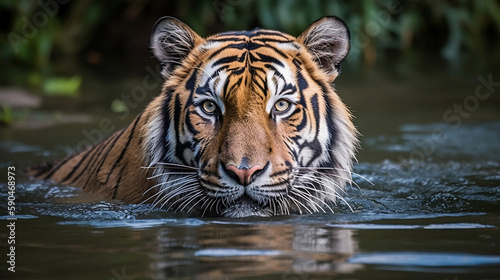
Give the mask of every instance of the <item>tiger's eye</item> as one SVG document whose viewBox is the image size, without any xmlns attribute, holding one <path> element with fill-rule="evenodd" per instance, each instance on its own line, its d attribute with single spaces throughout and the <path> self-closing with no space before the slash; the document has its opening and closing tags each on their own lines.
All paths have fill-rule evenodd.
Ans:
<svg viewBox="0 0 500 280">
<path fill-rule="evenodd" d="M 290 106 L 290 102 L 286 100 L 282 99 L 276 102 L 274 106 L 277 112 L 283 112 L 287 110 Z"/>
<path fill-rule="evenodd" d="M 217 108 L 217 105 L 212 101 L 208 100 L 203 102 L 202 107 L 205 112 L 209 114 L 211 114 L 215 112 Z"/>
</svg>

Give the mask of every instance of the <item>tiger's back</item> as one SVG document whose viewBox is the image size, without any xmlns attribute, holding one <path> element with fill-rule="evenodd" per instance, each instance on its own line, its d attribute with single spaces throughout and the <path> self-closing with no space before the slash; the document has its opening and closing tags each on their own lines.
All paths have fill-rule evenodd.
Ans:
<svg viewBox="0 0 500 280">
<path fill-rule="evenodd" d="M 102 142 L 79 153 L 67 157 L 60 162 L 43 164 L 30 170 L 30 175 L 43 179 L 50 179 L 58 183 L 79 187 L 90 193 L 96 194 L 105 199 L 115 199 L 131 203 L 141 203 L 144 199 L 144 192 L 150 187 L 153 182 L 146 179 L 152 174 L 151 170 L 137 168 L 145 165 L 141 149 L 143 138 L 138 131 L 147 121 L 146 113 L 141 113 L 131 125 L 117 132 Z"/>
</svg>

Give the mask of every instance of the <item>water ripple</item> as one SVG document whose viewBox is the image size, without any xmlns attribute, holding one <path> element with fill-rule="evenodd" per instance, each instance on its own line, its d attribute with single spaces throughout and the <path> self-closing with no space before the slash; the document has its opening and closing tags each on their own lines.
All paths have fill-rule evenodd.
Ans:
<svg viewBox="0 0 500 280">
<path fill-rule="evenodd" d="M 213 249 L 204 249 L 196 251 L 194 255 L 198 257 L 218 257 L 222 258 L 227 257 L 237 257 L 258 256 L 272 256 L 283 255 L 283 252 L 276 250 L 250 250 L 246 249 L 244 250 L 240 249 L 226 248 L 215 248 Z"/>
<path fill-rule="evenodd" d="M 489 265 L 495 265 L 500 264 L 500 256 L 496 255 L 481 255 L 452 253 L 442 253 L 398 252 L 386 252 L 382 253 L 368 253 L 358 254 L 348 259 L 349 263 L 380 265 L 405 266 L 447 267 L 472 266 Z"/>
<path fill-rule="evenodd" d="M 371 230 L 388 229 L 392 230 L 397 229 L 429 229 L 433 230 L 437 229 L 441 230 L 442 229 L 474 229 L 495 228 L 495 226 L 475 223 L 449 223 L 447 224 L 440 224 L 418 225 L 391 224 L 330 224 L 327 226 L 349 229 L 369 229 Z"/>
</svg>

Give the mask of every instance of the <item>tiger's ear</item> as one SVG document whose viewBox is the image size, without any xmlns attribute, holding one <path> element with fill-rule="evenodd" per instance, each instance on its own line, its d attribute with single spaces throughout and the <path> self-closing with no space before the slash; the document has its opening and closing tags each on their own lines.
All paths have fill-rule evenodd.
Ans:
<svg viewBox="0 0 500 280">
<path fill-rule="evenodd" d="M 315 61 L 323 71 L 330 75 L 339 74 L 340 70 L 340 64 L 344 59 L 349 51 L 350 47 L 350 36 L 348 28 L 342 20 L 336 17 L 333 16 L 329 17 L 324 17 L 314 22 L 298 37 L 298 41 L 302 43 L 309 50 L 313 56 Z"/>
<path fill-rule="evenodd" d="M 166 76 L 170 75 L 177 66 L 179 66 L 195 46 L 200 43 L 203 39 L 187 25 L 176 18 L 166 16 L 159 19 L 154 25 L 150 40 L 151 48 L 155 56 L 159 61 L 163 68 L 162 73 Z"/>
</svg>

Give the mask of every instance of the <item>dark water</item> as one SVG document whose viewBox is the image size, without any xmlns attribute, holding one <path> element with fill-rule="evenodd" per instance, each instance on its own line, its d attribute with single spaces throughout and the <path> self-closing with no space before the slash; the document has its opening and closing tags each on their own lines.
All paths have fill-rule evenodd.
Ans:
<svg viewBox="0 0 500 280">
<path fill-rule="evenodd" d="M 356 115 L 355 122 L 363 136 L 359 162 L 355 167 L 355 184 L 347 189 L 346 203 L 338 203 L 334 213 L 269 218 L 223 219 L 191 218 L 158 210 L 150 211 L 148 205 L 123 205 L 117 202 L 102 201 L 82 193 L 79 189 L 31 180 L 20 173 L 25 166 L 49 159 L 63 157 L 69 149 L 86 140 L 81 131 L 96 128 L 103 117 L 109 117 L 118 128 L 131 119 L 106 111 L 111 101 L 140 81 L 141 74 L 124 84 L 117 80 L 114 97 L 95 97 L 99 104 L 92 107 L 76 107 L 76 111 L 87 112 L 94 109 L 94 120 L 89 123 L 58 124 L 37 129 L 20 127 L 0 128 L 0 183 L 1 213 L 0 274 L 2 279 L 298 279 L 500 279 L 500 87 L 491 87 L 491 95 L 481 100 L 475 94 L 481 78 L 500 80 L 500 74 L 470 70 L 463 74 L 450 73 L 443 69 L 411 72 L 395 69 L 344 72 L 337 85 L 340 94 Z M 16 167 L 16 273 L 7 272 L 6 256 L 10 249 L 7 244 L 7 170 L 10 165 Z M 108 90 L 109 84 L 95 84 L 91 90 L 103 89 L 96 96 Z M 464 108 L 461 113 L 454 112 L 454 103 Z M 146 98 L 137 109 L 147 104 Z"/>
</svg>

